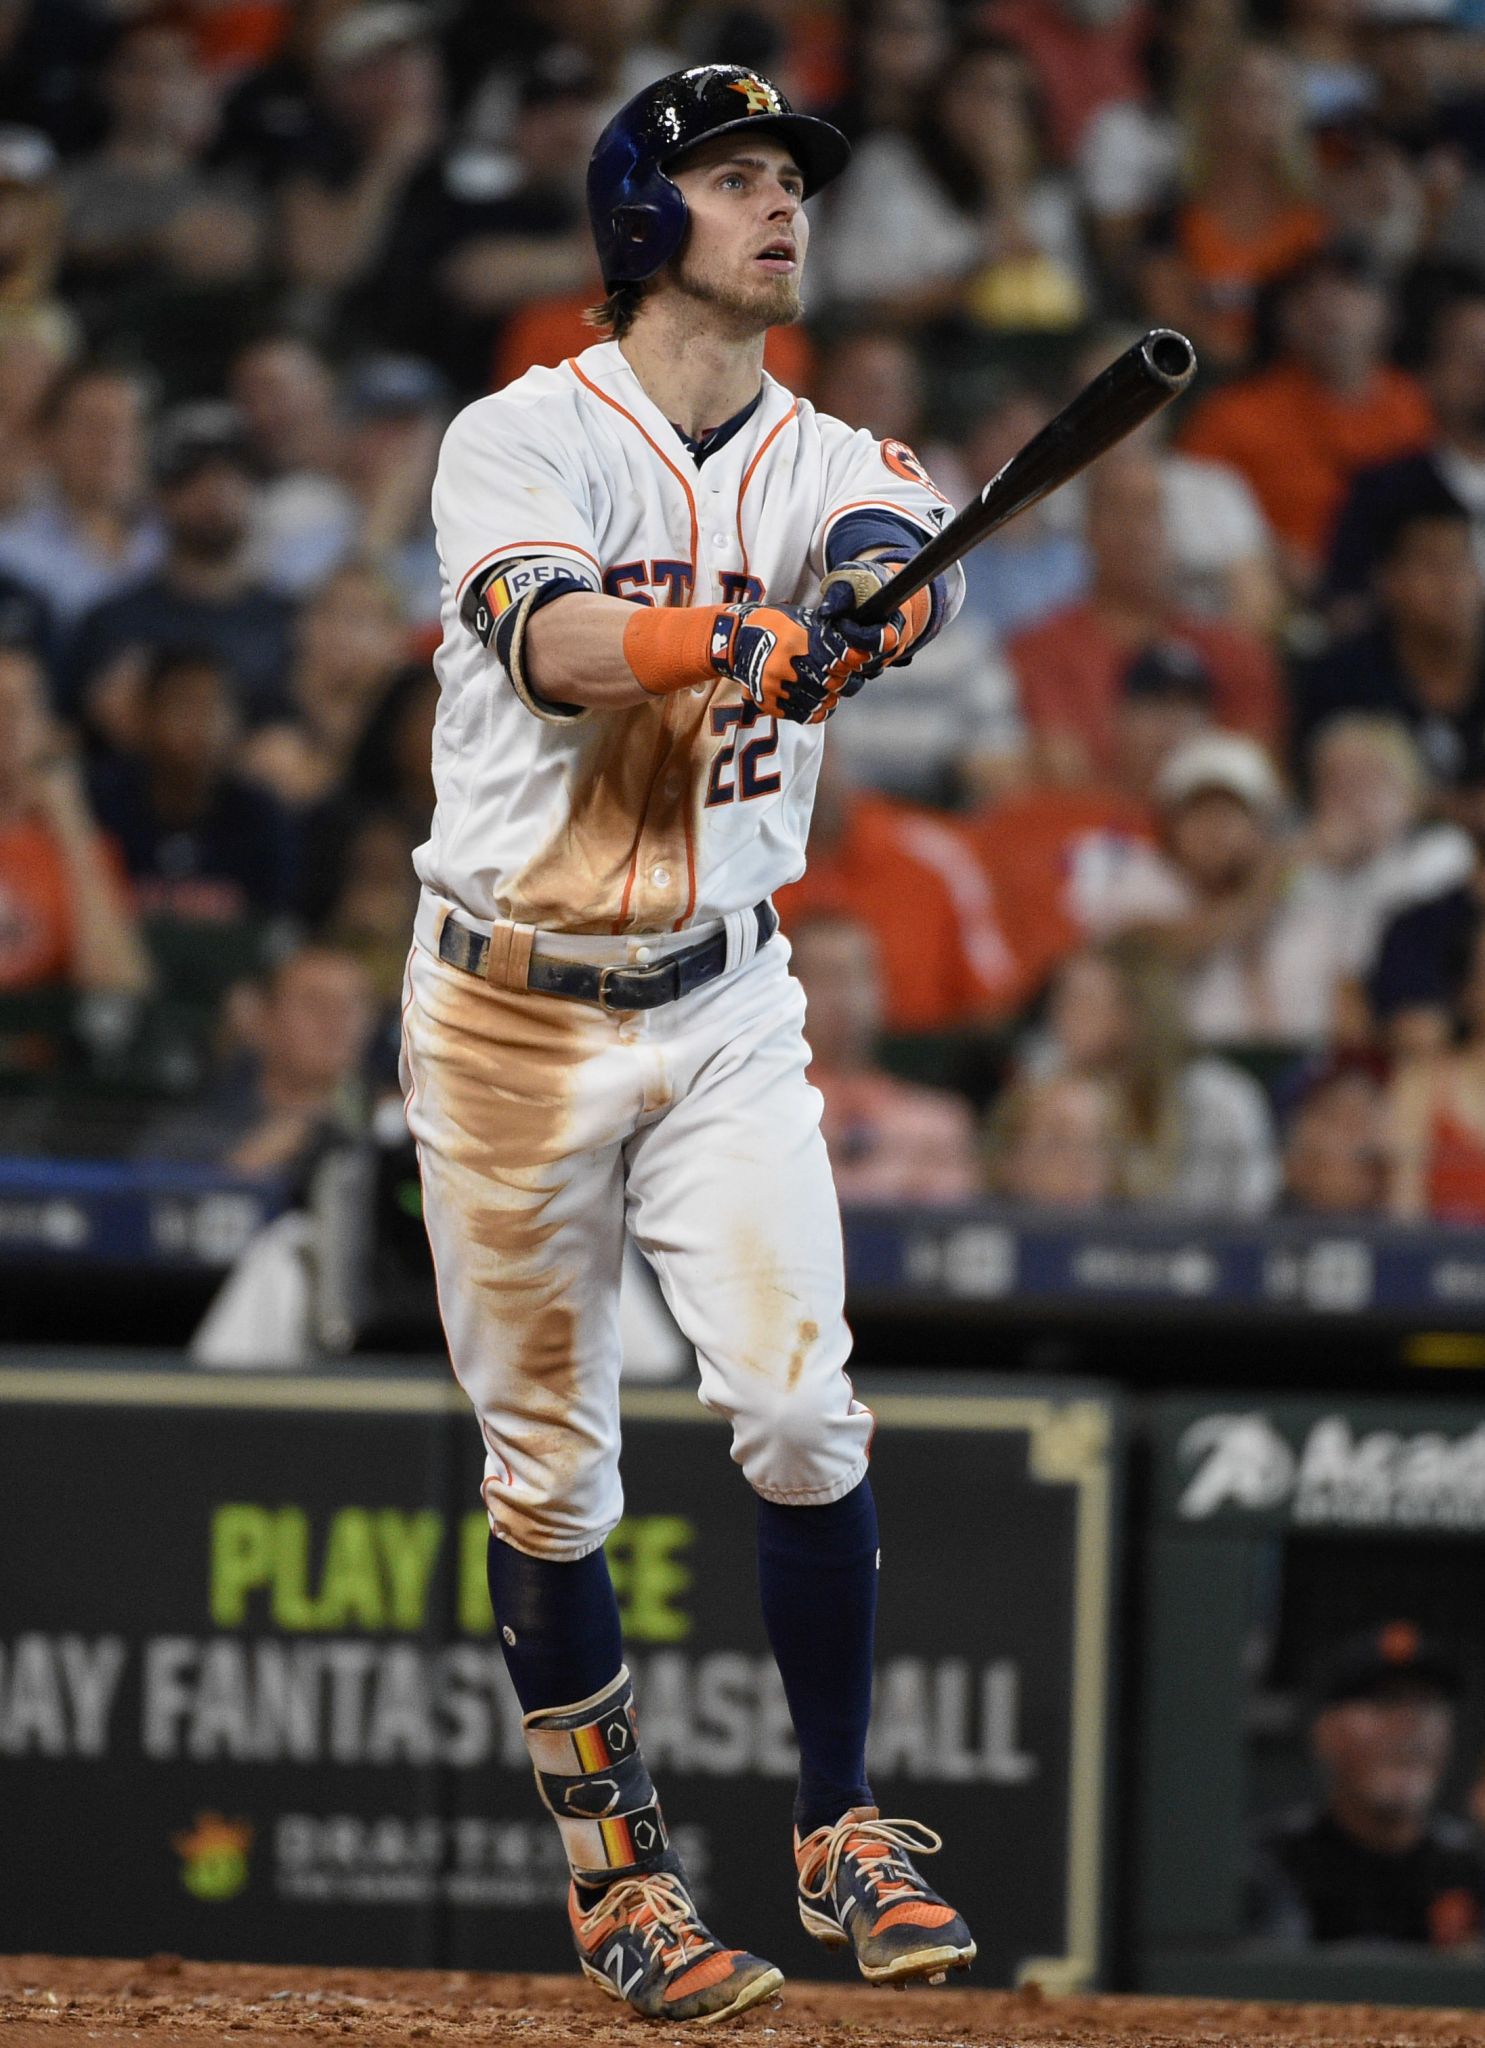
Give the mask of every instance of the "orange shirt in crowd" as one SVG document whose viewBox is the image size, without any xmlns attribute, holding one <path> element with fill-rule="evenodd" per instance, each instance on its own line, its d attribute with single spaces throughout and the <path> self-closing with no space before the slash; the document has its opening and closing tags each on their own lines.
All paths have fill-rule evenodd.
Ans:
<svg viewBox="0 0 1485 2048">
<path fill-rule="evenodd" d="M 1322 248 L 1329 230 L 1328 218 L 1318 207 L 1296 200 L 1250 233 L 1236 235 L 1215 210 L 1197 199 L 1181 207 L 1174 222 L 1174 250 L 1209 308 L 1208 323 L 1232 360 L 1241 358 L 1251 345 L 1254 303 L 1259 290 Z"/>
<path fill-rule="evenodd" d="M 841 1202 L 957 1202 L 970 1200 L 983 1191 L 972 1113 L 962 1097 L 947 1091 L 904 1082 L 878 1069 L 838 1074 L 815 1059 L 808 1076 L 824 1097 L 821 1125 L 831 1162 L 837 1195 Z"/>
<path fill-rule="evenodd" d="M 554 367 L 603 338 L 582 316 L 600 294 L 596 285 L 588 291 L 531 300 L 516 309 L 502 327 L 491 369 L 491 389 L 497 391 L 535 365 Z M 764 363 L 769 373 L 792 392 L 807 393 L 813 376 L 814 350 L 802 326 L 771 327 L 765 340 Z"/>
<path fill-rule="evenodd" d="M 1133 852 L 1155 842 L 1155 820 L 1145 807 L 1113 789 L 1031 789 L 989 807 L 970 822 L 970 838 L 992 887 L 999 918 L 1032 989 L 1039 986 L 1060 961 L 1076 950 L 1089 935 L 1078 906 L 1082 884 L 1094 895 L 1098 877 Z"/>
<path fill-rule="evenodd" d="M 214 0 L 214 4 L 195 10 L 189 26 L 202 61 L 209 71 L 231 75 L 271 62 L 285 43 L 290 25 L 289 0 Z"/>
<path fill-rule="evenodd" d="M 1378 369 L 1363 393 L 1353 398 L 1337 397 L 1304 366 L 1282 363 L 1216 393 L 1195 409 L 1181 438 L 1181 446 L 1192 455 L 1230 464 L 1248 478 L 1273 528 L 1313 563 L 1322 558 L 1338 508 L 1353 476 L 1361 468 L 1426 447 L 1434 432 L 1430 410 L 1422 389 L 1412 377 L 1389 366 Z"/>
<path fill-rule="evenodd" d="M 1435 1109 L 1430 1135 L 1430 1147 L 1426 1183 L 1428 1215 L 1444 1220 L 1475 1223 L 1485 1222 L 1485 1138 L 1443 1105 Z"/>
<path fill-rule="evenodd" d="M 1079 742 L 1094 780 L 1113 781 L 1116 773 L 1115 730 L 1123 674 L 1137 650 L 1113 634 L 1091 600 L 1068 607 L 1011 639 L 1007 649 L 1017 680 L 1023 715 L 1035 736 Z M 1260 637 L 1234 625 L 1174 614 L 1162 634 L 1189 642 L 1199 653 L 1213 680 L 1215 723 L 1248 734 L 1267 747 L 1276 747 L 1283 734 L 1282 685 L 1274 654 Z"/>
<path fill-rule="evenodd" d="M 895 1032 L 932 1031 L 1014 1010 L 1028 991 L 1029 983 L 998 922 L 991 894 L 965 833 L 945 820 L 876 793 L 855 792 L 848 798 L 845 829 L 834 846 L 811 846 L 806 876 L 775 893 L 774 901 L 785 930 L 821 913 L 851 917 L 872 930 L 882 974 L 886 1029 Z"/>
<path fill-rule="evenodd" d="M 71 971 L 75 940 L 75 922 L 69 877 L 54 836 L 43 822 L 28 819 L 0 828 L 0 990 L 14 992 L 66 981 Z"/>
</svg>

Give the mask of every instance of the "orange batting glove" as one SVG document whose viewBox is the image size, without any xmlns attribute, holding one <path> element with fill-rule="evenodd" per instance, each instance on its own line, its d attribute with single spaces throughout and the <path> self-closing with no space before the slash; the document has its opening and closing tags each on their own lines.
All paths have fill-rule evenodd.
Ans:
<svg viewBox="0 0 1485 2048">
<path fill-rule="evenodd" d="M 819 723 L 830 716 L 838 698 L 864 660 L 837 632 L 827 625 L 819 612 L 799 607 L 756 603 L 722 607 L 718 611 L 711 638 L 711 660 L 716 673 L 736 679 L 752 702 L 766 714 L 794 722 Z"/>
</svg>

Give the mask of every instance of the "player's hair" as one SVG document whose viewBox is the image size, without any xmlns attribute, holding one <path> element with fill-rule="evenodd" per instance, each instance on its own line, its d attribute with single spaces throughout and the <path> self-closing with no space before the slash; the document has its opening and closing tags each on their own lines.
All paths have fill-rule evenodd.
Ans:
<svg viewBox="0 0 1485 2048">
<path fill-rule="evenodd" d="M 632 327 L 644 295 L 644 284 L 640 281 L 623 282 L 612 288 L 601 302 L 586 309 L 583 316 L 586 322 L 612 340 L 622 339 Z"/>
</svg>

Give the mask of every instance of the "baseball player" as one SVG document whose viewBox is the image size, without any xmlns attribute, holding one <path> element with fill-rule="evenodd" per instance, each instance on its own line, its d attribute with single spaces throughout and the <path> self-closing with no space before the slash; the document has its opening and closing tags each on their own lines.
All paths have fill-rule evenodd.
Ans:
<svg viewBox="0 0 1485 2048">
<path fill-rule="evenodd" d="M 404 1074 L 449 1352 L 484 1433 L 491 1597 L 543 1801 L 556 1817 L 571 1867 L 569 1917 L 583 1972 L 644 2015 L 678 2021 L 723 2019 L 777 1990 L 777 1968 L 718 1941 L 701 1922 L 645 1765 L 603 1542 L 620 1517 L 618 1285 L 625 1227 L 644 1250 L 699 1361 L 701 1400 L 732 1422 L 732 1454 L 756 1493 L 761 1606 L 800 1744 L 795 1846 L 802 1923 L 880 1982 L 939 1975 L 975 1956 L 970 1930 L 907 1860 L 941 1841 L 918 1822 L 881 1819 L 865 1776 L 879 1539 L 866 1465 L 874 1421 L 847 1380 L 841 1232 L 803 1034 L 804 1007 L 769 893 L 800 873 L 826 721 L 883 667 L 923 644 L 961 599 L 957 570 L 869 630 L 845 616 L 935 531 L 944 503 L 909 449 L 821 416 L 762 372 L 765 330 L 796 317 L 809 228 L 801 204 L 844 167 L 847 142 L 749 70 L 713 64 L 666 77 L 626 104 L 600 137 L 589 168 L 590 209 L 607 296 L 598 318 L 610 339 L 470 405 L 448 430 L 433 492 L 445 588 L 432 834 L 415 858 L 423 888 L 405 989 Z"/>
</svg>

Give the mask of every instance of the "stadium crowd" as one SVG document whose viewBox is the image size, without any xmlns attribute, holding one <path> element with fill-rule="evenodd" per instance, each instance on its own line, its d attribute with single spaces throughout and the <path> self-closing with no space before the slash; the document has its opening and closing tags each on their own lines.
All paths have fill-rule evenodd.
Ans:
<svg viewBox="0 0 1485 2048">
<path fill-rule="evenodd" d="M 851 134 L 853 164 L 818 204 L 804 322 L 770 337 L 769 369 L 825 410 L 912 444 L 958 503 L 1145 325 L 1189 332 L 1203 367 L 1190 398 L 972 556 L 962 615 L 906 670 L 875 680 L 831 724 L 807 876 L 778 899 L 809 1000 L 814 1067 L 843 1200 L 1163 1205 L 1234 1217 L 1282 1211 L 1485 1219 L 1485 9 L 1472 0 L 795 0 L 504 0 L 500 10 L 411 0 L 0 0 L 0 1145 L 62 1145 L 290 1173 L 393 1096 L 398 991 L 428 815 L 439 588 L 428 492 L 443 427 L 466 400 L 597 339 L 583 313 L 600 295 L 581 189 L 590 142 L 623 97 L 685 61 L 747 61 Z"/>
</svg>

